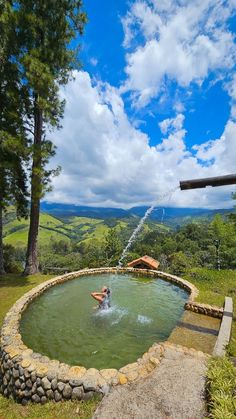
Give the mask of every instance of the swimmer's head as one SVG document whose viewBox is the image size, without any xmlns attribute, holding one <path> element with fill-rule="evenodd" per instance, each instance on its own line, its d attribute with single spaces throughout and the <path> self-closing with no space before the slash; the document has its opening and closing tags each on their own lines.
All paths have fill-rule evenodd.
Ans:
<svg viewBox="0 0 236 419">
<path fill-rule="evenodd" d="M 104 292 L 108 294 L 109 296 L 110 292 L 110 289 L 106 286 L 105 285 L 102 289 L 102 292 Z"/>
</svg>

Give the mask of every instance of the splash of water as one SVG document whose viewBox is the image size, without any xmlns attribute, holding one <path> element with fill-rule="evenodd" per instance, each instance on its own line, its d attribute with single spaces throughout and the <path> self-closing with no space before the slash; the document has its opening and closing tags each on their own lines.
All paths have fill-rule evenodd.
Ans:
<svg viewBox="0 0 236 419">
<path fill-rule="evenodd" d="M 145 325 L 146 324 L 150 324 L 152 321 L 152 319 L 146 316 L 142 315 L 139 314 L 137 318 L 137 322 Z"/>
<path fill-rule="evenodd" d="M 121 268 L 123 259 L 125 258 L 129 250 L 143 226 L 146 220 L 150 215 L 154 209 L 155 208 L 154 204 L 153 206 L 149 207 L 142 218 L 130 237 L 126 246 L 123 250 L 122 254 L 118 262 L 117 268 Z M 166 198 L 168 198 L 170 199 L 172 195 L 175 191 L 179 189 L 179 186 L 172 189 L 163 195 L 162 195 L 158 201 L 159 202 Z"/>
</svg>

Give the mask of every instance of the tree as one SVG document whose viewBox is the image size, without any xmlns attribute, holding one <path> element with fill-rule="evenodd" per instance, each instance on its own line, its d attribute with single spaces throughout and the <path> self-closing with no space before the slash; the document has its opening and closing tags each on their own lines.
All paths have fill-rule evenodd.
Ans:
<svg viewBox="0 0 236 419">
<path fill-rule="evenodd" d="M 16 208 L 16 213 L 18 218 L 22 217 L 26 218 L 28 214 L 27 203 L 27 198 L 26 175 L 23 166 L 22 159 L 19 153 L 19 145 L 17 144 L 16 137 L 7 136 L 4 132 L 0 131 L 0 274 L 4 274 L 3 244 L 3 212 L 10 203 L 14 203 Z"/>
<path fill-rule="evenodd" d="M 234 222 L 234 223 L 236 227 L 236 213 L 231 213 L 229 217 L 232 222 Z M 236 193 L 232 193 L 232 199 L 235 200 L 236 200 Z M 236 209 L 236 206 L 233 207 Z"/>
<path fill-rule="evenodd" d="M 184 252 L 180 251 L 172 254 L 170 258 L 171 266 L 171 272 L 175 274 L 180 275 L 182 274 L 194 266 L 196 266 L 196 264 L 193 257 L 188 257 Z"/>
<path fill-rule="evenodd" d="M 22 109 L 24 90 L 20 85 L 20 74 L 16 63 L 12 58 L 12 54 L 17 53 L 17 45 L 12 42 L 12 12 L 9 2 L 0 3 L 0 36 L 1 40 L 0 71 L 0 274 L 4 274 L 3 241 L 3 212 L 10 203 L 15 204 L 17 217 L 27 217 L 27 199 L 26 174 L 24 165 L 27 158 L 27 139 L 25 134 Z"/>
<path fill-rule="evenodd" d="M 59 91 L 60 85 L 66 85 L 74 69 L 79 68 L 78 55 L 78 48 L 71 48 L 71 41 L 81 34 L 87 19 L 86 14 L 81 11 L 82 7 L 82 0 L 17 0 L 12 7 L 14 15 L 16 44 L 20 47 L 14 57 L 14 61 L 18 64 L 18 69 L 21 73 L 21 83 L 26 92 L 25 109 L 25 128 L 29 134 L 32 143 L 31 152 L 32 157 L 30 221 L 25 269 L 24 274 L 33 274 L 38 272 L 38 265 L 37 244 L 39 224 L 40 202 L 44 192 L 48 187 L 51 176 L 59 171 L 46 170 L 46 166 L 50 158 L 56 152 L 52 142 L 48 137 L 49 132 L 60 128 L 60 121 L 63 115 L 64 103 L 60 98 Z"/>
<path fill-rule="evenodd" d="M 117 232 L 115 228 L 111 228 L 108 232 L 105 238 L 105 244 L 104 249 L 106 257 L 106 261 L 108 265 L 112 263 L 117 263 L 122 250 L 122 245 L 120 240 L 117 234 Z"/>
</svg>

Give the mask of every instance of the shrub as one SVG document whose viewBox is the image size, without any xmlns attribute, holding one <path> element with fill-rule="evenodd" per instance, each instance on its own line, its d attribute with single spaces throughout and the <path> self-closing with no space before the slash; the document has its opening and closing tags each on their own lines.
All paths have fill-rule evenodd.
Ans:
<svg viewBox="0 0 236 419">
<path fill-rule="evenodd" d="M 4 260 L 4 268 L 7 273 L 18 273 L 22 272 L 24 265 L 25 250 L 23 249 L 18 249 L 13 246 L 9 244 L 5 244 L 3 248 Z"/>
<path fill-rule="evenodd" d="M 212 358 L 209 364 L 207 375 L 207 394 L 208 398 L 209 418 L 214 419 L 232 419 L 236 417 L 236 369 L 227 357 L 222 358 Z"/>
</svg>

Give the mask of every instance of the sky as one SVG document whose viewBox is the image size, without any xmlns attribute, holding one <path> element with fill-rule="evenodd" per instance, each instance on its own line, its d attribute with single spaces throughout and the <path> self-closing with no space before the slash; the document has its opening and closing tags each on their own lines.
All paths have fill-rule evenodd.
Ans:
<svg viewBox="0 0 236 419">
<path fill-rule="evenodd" d="M 67 101 L 61 130 L 53 134 L 53 140 L 57 147 L 56 157 L 52 161 L 53 166 L 60 165 L 62 169 L 61 174 L 53 180 L 53 191 L 46 196 L 47 201 L 91 206 L 127 208 L 142 205 L 213 208 L 228 208 L 234 205 L 230 194 L 236 190 L 235 185 L 186 191 L 176 190 L 181 180 L 224 175 L 236 173 L 236 69 L 235 62 L 236 0 L 128 0 L 83 0 L 89 21 L 85 28 L 85 34 L 78 40 L 81 46 L 80 59 L 82 64 L 81 71 L 74 71 L 74 78 L 61 91 L 61 97 Z"/>
</svg>

